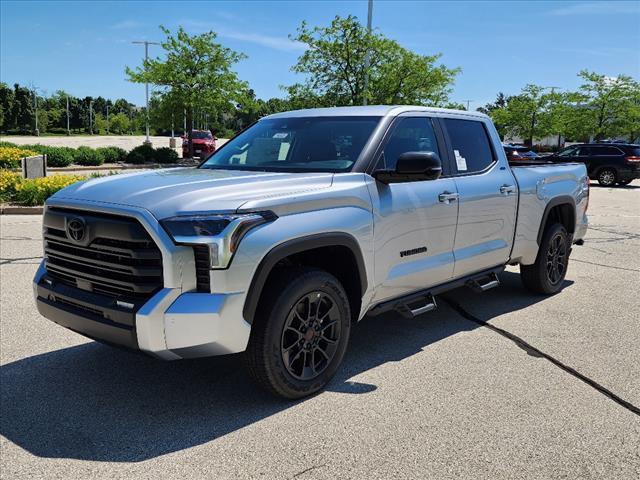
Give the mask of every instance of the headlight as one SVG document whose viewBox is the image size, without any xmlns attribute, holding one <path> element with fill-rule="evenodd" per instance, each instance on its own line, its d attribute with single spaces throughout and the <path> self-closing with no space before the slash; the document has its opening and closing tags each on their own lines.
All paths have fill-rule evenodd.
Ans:
<svg viewBox="0 0 640 480">
<path fill-rule="evenodd" d="M 224 214 L 180 216 L 164 219 L 160 223 L 176 244 L 185 245 L 208 245 L 210 254 L 210 265 L 212 269 L 222 269 L 227 268 L 241 240 L 246 233 L 253 228 L 276 219 L 276 215 L 271 212 L 262 212 L 258 213 L 238 214 Z"/>
</svg>

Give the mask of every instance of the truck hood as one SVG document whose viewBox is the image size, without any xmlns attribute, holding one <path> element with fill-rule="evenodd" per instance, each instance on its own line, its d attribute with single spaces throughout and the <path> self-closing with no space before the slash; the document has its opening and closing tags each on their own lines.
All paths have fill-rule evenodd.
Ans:
<svg viewBox="0 0 640 480">
<path fill-rule="evenodd" d="M 301 194 L 315 190 L 328 188 L 332 185 L 333 173 L 283 173 L 183 168 L 171 168 L 138 173 L 114 175 L 90 180 L 72 185 L 60 191 L 51 198 L 58 200 L 71 199 L 81 201 L 107 203 L 145 208 L 159 219 L 178 215 L 216 211 L 236 211 L 245 203 L 258 201 L 271 197 Z"/>
</svg>

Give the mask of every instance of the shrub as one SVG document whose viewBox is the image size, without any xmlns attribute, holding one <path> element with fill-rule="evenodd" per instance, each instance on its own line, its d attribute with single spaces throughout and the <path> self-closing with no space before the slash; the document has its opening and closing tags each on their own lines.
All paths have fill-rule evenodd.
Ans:
<svg viewBox="0 0 640 480">
<path fill-rule="evenodd" d="M 20 166 L 20 160 L 25 157 L 37 155 L 37 152 L 20 148 L 12 147 L 0 147 L 0 168 L 16 168 Z"/>
<path fill-rule="evenodd" d="M 105 163 L 113 163 L 124 162 L 127 156 L 127 152 L 122 148 L 110 146 L 111 147 L 101 147 L 96 150 L 102 154 Z"/>
<path fill-rule="evenodd" d="M 50 167 L 64 167 L 68 166 L 73 162 L 75 153 L 75 149 L 67 147 L 58 147 L 48 146 L 40 149 L 40 153 L 47 154 L 47 165 Z"/>
<path fill-rule="evenodd" d="M 22 180 L 21 174 L 2 169 L 0 172 L 0 201 L 5 202 L 14 199 L 16 191 L 17 186 Z"/>
<path fill-rule="evenodd" d="M 18 148 L 18 145 L 11 142 L 4 141 L 0 141 L 0 147 L 9 147 Z"/>
<path fill-rule="evenodd" d="M 89 147 L 81 146 L 76 151 L 74 159 L 74 163 L 85 166 L 97 166 L 101 165 L 104 161 L 103 157 L 101 153 Z"/>
<path fill-rule="evenodd" d="M 11 199 L 28 206 L 41 205 L 52 195 L 58 191 L 70 185 L 79 181 L 86 180 L 86 177 L 74 175 L 54 175 L 54 176 L 29 179 L 21 179 L 17 184 L 15 188 L 15 196 Z"/>
<path fill-rule="evenodd" d="M 155 157 L 156 162 L 163 164 L 173 164 L 178 162 L 179 158 L 177 153 L 174 149 L 167 147 L 162 147 L 157 149 L 156 148 Z"/>
<path fill-rule="evenodd" d="M 131 150 L 128 154 L 126 159 L 127 163 L 138 164 L 145 163 L 153 161 L 155 154 L 154 148 L 149 145 L 143 144 Z"/>
</svg>

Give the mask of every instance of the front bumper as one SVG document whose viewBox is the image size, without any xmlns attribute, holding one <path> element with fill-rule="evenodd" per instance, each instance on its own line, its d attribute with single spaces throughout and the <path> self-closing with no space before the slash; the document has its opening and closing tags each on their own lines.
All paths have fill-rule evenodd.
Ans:
<svg viewBox="0 0 640 480">
<path fill-rule="evenodd" d="M 239 293 L 229 294 L 183 293 L 179 288 L 163 288 L 142 305 L 120 305 L 112 298 L 60 284 L 47 276 L 43 261 L 36 274 L 33 285 L 35 299 L 39 313 L 48 319 L 62 326 L 92 339 L 144 352 L 165 360 L 202 357 L 242 352 L 247 348 L 251 326 L 243 319 L 242 310 L 245 295 Z"/>
</svg>

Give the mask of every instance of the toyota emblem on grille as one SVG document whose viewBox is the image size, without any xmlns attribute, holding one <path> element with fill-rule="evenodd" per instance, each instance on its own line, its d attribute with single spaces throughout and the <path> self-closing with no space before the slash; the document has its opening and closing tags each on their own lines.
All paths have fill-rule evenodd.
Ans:
<svg viewBox="0 0 640 480">
<path fill-rule="evenodd" d="M 73 240 L 77 242 L 81 241 L 85 237 L 86 231 L 86 223 L 83 219 L 79 217 L 75 217 L 67 221 L 67 225 L 66 228 L 68 237 Z"/>
</svg>

